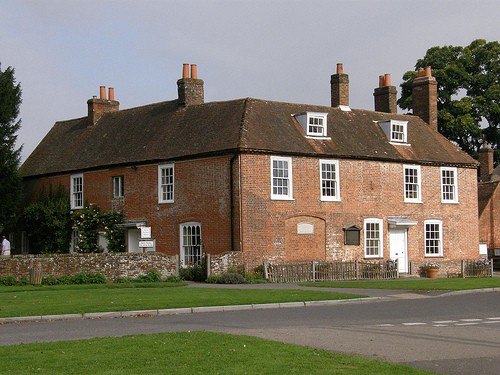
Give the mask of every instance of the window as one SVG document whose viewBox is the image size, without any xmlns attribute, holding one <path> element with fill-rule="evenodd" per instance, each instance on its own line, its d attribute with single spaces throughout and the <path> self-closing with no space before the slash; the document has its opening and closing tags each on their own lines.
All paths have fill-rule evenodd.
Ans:
<svg viewBox="0 0 500 375">
<path fill-rule="evenodd" d="M 124 177 L 122 176 L 115 176 L 117 177 L 113 177 L 113 198 L 122 198 L 124 195 Z"/>
<path fill-rule="evenodd" d="M 442 239 L 442 222 L 438 220 L 428 220 L 424 221 L 425 231 L 425 256 L 443 256 Z"/>
<path fill-rule="evenodd" d="M 181 224 L 180 229 L 180 245 L 181 243 L 180 255 L 182 266 L 186 267 L 192 265 L 198 265 L 201 261 L 202 253 L 201 230 L 201 224 L 194 222 L 188 222 L 190 223 Z"/>
<path fill-rule="evenodd" d="M 316 137 L 327 138 L 327 113 L 310 112 L 306 112 L 300 114 L 294 115 L 295 119 L 299 122 L 306 133 L 307 136 Z"/>
<path fill-rule="evenodd" d="M 159 203 L 170 203 L 174 202 L 174 164 L 167 164 L 163 165 L 160 165 L 158 169 L 158 190 L 159 198 L 158 196 Z"/>
<path fill-rule="evenodd" d="M 457 175 L 457 168 L 449 168 L 441 167 L 441 195 L 442 199 L 441 199 L 443 203 L 458 203 L 458 198 Z"/>
<path fill-rule="evenodd" d="M 340 199 L 339 169 L 339 165 L 338 161 L 320 160 L 320 165 L 321 195 L 321 201 L 339 201 Z"/>
<path fill-rule="evenodd" d="M 420 166 L 404 166 L 404 201 L 406 202 L 421 203 L 421 179 Z"/>
<path fill-rule="evenodd" d="M 78 252 L 78 247 L 80 240 L 79 231 L 75 228 L 73 228 L 72 231 L 71 236 L 70 249 L 70 253 L 74 253 Z"/>
<path fill-rule="evenodd" d="M 83 173 L 78 175 L 71 175 L 71 181 L 70 188 L 71 200 L 70 205 L 71 209 L 79 209 L 83 208 Z"/>
<path fill-rule="evenodd" d="M 388 120 L 390 121 L 383 121 L 379 122 L 382 129 L 388 138 L 390 142 L 393 142 L 399 144 L 407 145 L 407 121 Z"/>
<path fill-rule="evenodd" d="M 365 247 L 365 258 L 376 258 L 383 257 L 383 220 L 379 219 L 365 219 L 364 225 Z"/>
<path fill-rule="evenodd" d="M 289 200 L 293 199 L 292 178 L 292 159 L 287 157 L 271 157 L 271 187 L 272 185 L 271 197 L 272 199 L 281 200 Z"/>
</svg>

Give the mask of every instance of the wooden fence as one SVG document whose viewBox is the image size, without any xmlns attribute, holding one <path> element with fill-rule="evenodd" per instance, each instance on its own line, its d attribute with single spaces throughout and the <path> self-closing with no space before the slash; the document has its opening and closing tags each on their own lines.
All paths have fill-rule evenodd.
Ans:
<svg viewBox="0 0 500 375">
<path fill-rule="evenodd" d="M 493 277 L 493 262 L 485 260 L 462 260 L 462 277 Z"/>
<path fill-rule="evenodd" d="M 373 262 L 363 261 L 348 261 L 326 262 L 314 262 L 280 263 L 278 264 L 264 263 L 264 268 L 265 278 L 272 282 L 281 283 L 290 283 L 314 281 L 362 280 L 375 279 L 394 279 L 399 277 L 397 261 L 377 261 Z"/>
</svg>

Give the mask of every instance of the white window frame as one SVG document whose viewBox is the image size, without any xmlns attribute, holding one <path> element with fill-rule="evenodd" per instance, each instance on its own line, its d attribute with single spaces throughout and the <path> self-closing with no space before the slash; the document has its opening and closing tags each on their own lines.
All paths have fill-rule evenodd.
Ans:
<svg viewBox="0 0 500 375">
<path fill-rule="evenodd" d="M 458 169 L 455 167 L 441 167 L 440 170 L 441 192 L 441 203 L 458 203 Z M 445 180 L 450 178 L 450 176 L 443 176 L 449 172 L 453 172 L 453 181 L 451 184 Z M 453 195 L 450 197 L 449 195 Z"/>
<path fill-rule="evenodd" d="M 424 220 L 424 253 L 425 257 L 443 257 L 443 226 L 441 220 Z M 432 232 L 434 235 L 433 237 L 429 236 L 431 233 L 428 229 L 428 225 L 438 226 L 437 231 L 434 229 Z M 437 252 L 429 252 L 430 250 L 437 248 Z M 437 234 L 438 238 L 435 238 Z M 431 243 L 431 241 L 436 243 Z"/>
<path fill-rule="evenodd" d="M 321 201 L 340 201 L 340 184 L 339 161 L 337 160 L 319 160 L 320 168 L 320 193 Z M 325 192 L 330 190 L 333 190 L 335 194 L 331 195 L 325 194 Z M 330 170 L 323 171 L 323 167 L 330 166 Z M 332 173 L 335 176 L 331 176 Z"/>
<path fill-rule="evenodd" d="M 383 225 L 383 220 L 375 218 L 368 218 L 364 220 L 364 258 L 383 258 L 383 244 L 384 240 Z M 373 224 L 378 225 L 378 237 L 373 237 L 371 227 L 369 230 L 367 226 Z M 368 254 L 368 250 L 373 247 L 376 242 L 377 246 L 378 252 L 377 254 Z M 369 241 L 375 241 L 374 243 L 370 243 Z"/>
<path fill-rule="evenodd" d="M 113 176 L 112 180 L 113 188 L 113 198 L 117 199 L 118 198 L 123 198 L 124 196 L 124 176 Z"/>
<path fill-rule="evenodd" d="M 84 178 L 83 174 L 76 174 L 70 176 L 70 196 L 71 194 L 70 207 L 72 209 L 82 209 L 84 205 Z M 80 180 L 80 183 L 76 182 L 76 180 Z"/>
<path fill-rule="evenodd" d="M 187 222 L 180 224 L 180 262 L 182 267 L 187 267 L 193 265 L 200 264 L 203 254 L 202 231 L 202 227 L 200 222 Z M 193 238 L 199 240 L 199 243 L 194 243 Z"/>
<path fill-rule="evenodd" d="M 409 203 L 422 203 L 421 184 L 421 167 L 418 165 L 404 165 L 403 175 L 404 179 L 404 202 Z M 408 197 L 409 194 L 413 193 L 413 190 L 410 189 L 410 186 L 416 188 L 416 197 Z M 407 176 L 407 171 L 411 170 L 416 171 L 416 174 L 411 176 Z M 412 178 L 416 178 L 417 181 L 407 181 Z"/>
<path fill-rule="evenodd" d="M 158 203 L 174 203 L 175 183 L 175 171 L 173 162 L 166 164 L 162 164 L 158 166 Z M 164 176 L 163 173 L 164 170 L 171 170 L 171 175 L 167 176 Z M 164 180 L 170 176 L 171 181 Z"/>
<path fill-rule="evenodd" d="M 327 137 L 327 114 L 323 113 L 318 113 L 308 112 L 306 117 L 307 119 L 307 130 L 306 132 L 308 136 L 317 137 Z M 314 127 L 320 130 L 318 131 L 313 131 Z M 318 121 L 315 124 L 311 123 L 313 121 Z"/>
<path fill-rule="evenodd" d="M 408 121 L 392 120 L 387 121 L 379 121 L 378 123 L 386 135 L 388 139 L 391 144 L 409 146 L 408 141 Z M 394 129 L 396 127 L 401 127 L 401 131 L 395 132 Z M 394 136 L 396 134 L 402 134 L 402 139 Z"/>
<path fill-rule="evenodd" d="M 292 162 L 292 157 L 284 157 L 272 156 L 270 160 L 271 195 L 271 199 L 276 200 L 293 200 L 293 185 Z M 274 168 L 275 162 L 280 163 L 286 163 L 286 169 L 282 169 Z M 278 172 L 283 170 L 284 172 L 282 177 Z M 279 192 L 280 189 L 285 190 L 285 188 L 287 193 Z M 280 181 L 285 182 L 287 186 L 284 184 L 279 184 Z"/>
</svg>

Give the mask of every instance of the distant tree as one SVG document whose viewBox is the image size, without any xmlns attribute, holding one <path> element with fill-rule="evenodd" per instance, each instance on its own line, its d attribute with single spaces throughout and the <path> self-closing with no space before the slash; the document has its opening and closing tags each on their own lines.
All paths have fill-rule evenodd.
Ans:
<svg viewBox="0 0 500 375">
<path fill-rule="evenodd" d="M 427 50 L 425 56 L 417 61 L 415 68 L 432 67 L 432 71 L 438 82 L 438 129 L 446 137 L 457 144 L 467 153 L 476 158 L 479 148 L 485 139 L 495 151 L 495 159 L 498 164 L 500 157 L 500 45 L 498 41 L 488 42 L 479 38 L 466 47 L 454 46 L 433 47 Z M 404 74 L 401 86 L 402 92 L 398 104 L 403 109 L 412 109 L 412 84 L 417 72 L 409 71 Z"/>
<path fill-rule="evenodd" d="M 0 169 L 0 231 L 13 225 L 16 221 L 16 217 L 19 203 L 21 199 L 21 179 L 17 171 L 20 163 L 20 155 L 22 147 L 16 148 L 17 132 L 20 127 L 20 120 L 17 120 L 19 113 L 19 108 L 21 101 L 21 89 L 20 84 L 16 84 L 13 68 L 9 67 L 3 72 L 0 64 Z"/>
</svg>

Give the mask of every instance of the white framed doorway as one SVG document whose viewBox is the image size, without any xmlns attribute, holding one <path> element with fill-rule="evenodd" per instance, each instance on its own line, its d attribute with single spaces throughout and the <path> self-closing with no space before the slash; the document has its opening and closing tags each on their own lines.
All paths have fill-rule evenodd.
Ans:
<svg viewBox="0 0 500 375">
<path fill-rule="evenodd" d="M 392 260 L 398 260 L 398 273 L 408 273 L 408 244 L 407 240 L 408 234 L 408 227 L 395 227 L 389 227 L 389 236 L 390 258 Z"/>
</svg>

